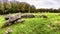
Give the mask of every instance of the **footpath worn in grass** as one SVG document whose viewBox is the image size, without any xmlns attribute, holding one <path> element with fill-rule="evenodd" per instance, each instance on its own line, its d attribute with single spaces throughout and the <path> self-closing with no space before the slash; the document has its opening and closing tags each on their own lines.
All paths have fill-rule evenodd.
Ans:
<svg viewBox="0 0 60 34">
<path fill-rule="evenodd" d="M 5 28 L 1 29 L 0 30 L 0 34 L 4 34 L 5 32 L 8 28 L 12 28 L 13 32 L 9 33 L 12 34 L 60 34 L 59 26 L 58 28 L 56 22 L 59 21 L 60 21 L 60 16 L 59 16 L 56 14 L 45 14 L 49 17 L 47 19 L 43 18 L 22 18 L 26 21 L 22 23 L 18 23 Z M 0 21 L 2 20 L 1 18 Z M 3 23 L 2 21 L 1 23 Z M 4 21 L 4 20 L 3 19 L 3 21 Z"/>
</svg>

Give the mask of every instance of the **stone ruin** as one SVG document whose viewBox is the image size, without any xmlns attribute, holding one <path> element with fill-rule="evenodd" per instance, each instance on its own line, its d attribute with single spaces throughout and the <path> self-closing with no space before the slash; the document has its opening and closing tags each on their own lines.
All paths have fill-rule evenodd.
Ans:
<svg viewBox="0 0 60 34">
<path fill-rule="evenodd" d="M 22 20 L 22 18 L 32 18 L 36 17 L 32 14 L 25 14 L 21 15 L 21 13 L 17 13 L 13 14 L 3 15 L 5 18 L 6 22 L 2 28 L 8 26 L 9 26 L 16 23 L 21 23 L 25 21 L 26 20 Z"/>
<path fill-rule="evenodd" d="M 34 18 L 36 16 L 32 14 L 24 14 L 20 17 L 25 18 Z"/>
<path fill-rule="evenodd" d="M 8 14 L 9 15 L 4 15 L 6 22 L 3 27 L 9 26 L 16 23 L 20 23 L 25 21 L 26 20 L 22 20 L 21 17 L 20 13 L 16 13 L 18 14 L 12 14 L 14 15 Z"/>
</svg>

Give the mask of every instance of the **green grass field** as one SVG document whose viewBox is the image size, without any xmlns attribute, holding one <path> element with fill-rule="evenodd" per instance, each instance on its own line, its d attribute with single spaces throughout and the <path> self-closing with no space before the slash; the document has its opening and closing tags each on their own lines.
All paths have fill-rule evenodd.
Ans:
<svg viewBox="0 0 60 34">
<path fill-rule="evenodd" d="M 35 13 L 37 14 L 33 14 L 37 16 L 34 18 L 22 18 L 26 21 L 22 23 L 18 23 L 5 28 L 2 28 L 3 29 L 0 28 L 0 32 L 0 34 L 4 34 L 5 32 L 8 28 L 12 28 L 13 31 L 9 34 L 60 34 L 60 25 L 56 23 L 59 23 L 60 21 L 60 16 L 58 14 L 60 13 L 41 13 L 47 15 L 49 17 L 47 18 L 43 18 L 39 17 L 39 14 Z M 2 27 L 5 21 L 3 16 L 0 16 L 0 26 L 1 27 Z M 58 28 L 58 26 L 59 26 L 59 27 Z"/>
</svg>

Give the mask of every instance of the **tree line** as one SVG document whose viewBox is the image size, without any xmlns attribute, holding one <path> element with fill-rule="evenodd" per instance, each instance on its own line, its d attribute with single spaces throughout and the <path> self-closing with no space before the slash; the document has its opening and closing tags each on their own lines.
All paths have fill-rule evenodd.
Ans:
<svg viewBox="0 0 60 34">
<path fill-rule="evenodd" d="M 35 9 L 37 8 L 33 5 L 31 5 L 25 2 L 21 2 L 13 0 L 14 1 L 2 0 L 3 1 L 0 0 L 0 14 L 4 14 L 13 13 L 21 12 L 22 13 L 31 13 L 44 12 L 48 12 L 59 13 L 60 11 L 60 9 L 43 9 L 45 8 L 39 9 Z"/>
<path fill-rule="evenodd" d="M 45 12 L 56 13 L 60 13 L 60 8 L 58 9 L 54 9 L 52 8 L 48 9 L 40 8 L 42 9 L 37 9 L 38 12 Z"/>
<path fill-rule="evenodd" d="M 10 1 L 6 0 L 1 2 L 0 0 L 0 14 L 4 14 L 13 13 L 21 12 L 22 13 L 28 12 L 26 13 L 34 13 L 32 12 L 36 11 L 36 9 L 34 5 L 31 5 L 25 2 L 21 2 L 17 1 L 13 0 L 15 1 Z M 2 4 L 2 2 L 3 2 L 3 3 Z"/>
</svg>

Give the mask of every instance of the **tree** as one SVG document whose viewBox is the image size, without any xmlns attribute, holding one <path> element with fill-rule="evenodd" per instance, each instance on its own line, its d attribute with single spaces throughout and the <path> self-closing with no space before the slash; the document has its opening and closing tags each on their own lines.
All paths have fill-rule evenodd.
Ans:
<svg viewBox="0 0 60 34">
<path fill-rule="evenodd" d="M 0 0 L 0 14 L 4 13 L 3 12 L 2 7 L 2 0 Z"/>
<path fill-rule="evenodd" d="M 10 1 L 11 8 L 9 9 L 9 13 L 15 13 L 17 8 L 17 4 L 15 2 L 17 1 L 14 0 L 12 1 Z"/>
<path fill-rule="evenodd" d="M 8 9 L 7 5 L 8 1 L 9 0 L 3 0 L 3 13 L 6 13 Z"/>
<path fill-rule="evenodd" d="M 33 5 L 31 5 L 30 10 L 31 13 L 33 13 L 37 12 L 35 6 Z"/>
<path fill-rule="evenodd" d="M 30 4 L 29 6 L 29 4 L 24 2 L 20 2 L 18 6 L 20 10 L 20 12 L 24 12 L 22 13 L 27 12 L 29 11 Z"/>
</svg>

